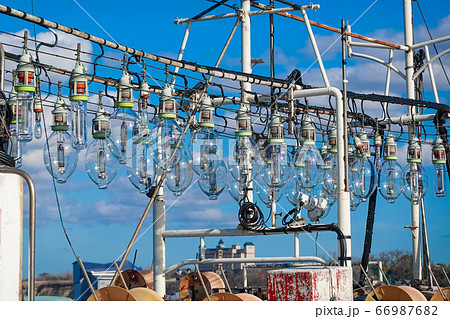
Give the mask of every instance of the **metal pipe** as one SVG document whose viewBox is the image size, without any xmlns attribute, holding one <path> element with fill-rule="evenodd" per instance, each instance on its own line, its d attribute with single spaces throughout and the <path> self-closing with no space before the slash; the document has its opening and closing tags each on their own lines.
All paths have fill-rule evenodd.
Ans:
<svg viewBox="0 0 450 319">
<path fill-rule="evenodd" d="M 240 13 L 228 13 L 226 14 L 216 15 L 212 15 L 199 18 L 200 19 L 184 18 L 180 19 L 176 18 L 173 22 L 176 24 L 181 24 L 189 22 L 197 22 L 214 20 L 228 18 L 238 17 Z M 247 15 L 252 16 L 270 14 L 285 12 L 293 11 L 297 11 L 301 8 L 306 9 L 317 9 L 321 6 L 312 4 L 310 5 L 302 6 L 297 9 L 290 7 L 273 9 L 261 11 L 249 11 Z"/>
<path fill-rule="evenodd" d="M 177 58 L 177 60 L 182 60 L 182 58 L 184 54 L 185 49 L 189 34 L 191 26 L 191 22 L 188 22 L 185 31 L 180 48 Z M 172 75 L 171 86 L 172 86 L 175 84 L 176 76 L 179 70 L 179 66 L 175 67 L 173 77 Z"/>
<path fill-rule="evenodd" d="M 405 74 L 402 73 L 398 68 L 394 66 L 390 63 L 388 63 L 380 59 L 379 58 L 364 54 L 352 52 L 351 57 L 358 57 L 368 59 L 379 63 L 385 66 L 390 70 L 392 69 L 394 71 L 401 77 L 405 80 L 406 78 Z"/>
<path fill-rule="evenodd" d="M 166 275 L 186 265 L 210 265 L 217 264 L 244 263 L 293 263 L 310 262 L 317 263 L 325 265 L 326 261 L 319 257 L 309 256 L 303 257 L 266 257 L 244 258 L 219 258 L 199 260 L 197 259 L 188 259 L 177 263 L 173 265 L 168 267 L 164 270 L 164 274 Z"/>
<path fill-rule="evenodd" d="M 450 35 L 439 38 L 430 40 L 415 44 L 410 45 L 411 50 L 427 46 L 450 40 Z"/>
<path fill-rule="evenodd" d="M 198 276 L 203 288 L 209 302 L 210 301 L 211 301 L 210 297 L 205 284 L 201 273 L 199 269 L 198 264 L 195 264 L 195 268 L 197 273 L 197 277 Z"/>
<path fill-rule="evenodd" d="M 164 233 L 165 227 L 165 206 L 163 196 L 163 189 L 162 187 L 158 190 L 153 209 L 153 255 L 154 267 L 153 271 L 154 281 L 154 289 L 159 295 L 163 297 L 166 293 L 166 284 L 165 277 L 163 274 L 165 266 L 165 240 L 162 234 Z"/>
<path fill-rule="evenodd" d="M 3 90 L 4 90 L 5 82 L 5 54 L 2 43 L 0 41 L 0 89 Z"/>
<path fill-rule="evenodd" d="M 294 91 L 294 97 L 305 97 L 329 95 L 334 96 L 336 101 L 336 109 L 337 129 L 338 135 L 337 139 L 338 159 L 338 182 L 337 205 L 337 216 L 338 226 L 344 234 L 346 245 L 346 249 L 345 256 L 351 256 L 351 237 L 350 204 L 348 172 L 347 135 L 347 119 L 346 108 L 343 107 L 343 103 L 342 94 L 340 90 L 334 87 L 327 87 L 325 88 L 319 88 L 303 90 L 298 90 Z M 350 265 L 347 260 L 343 265 Z"/>
<path fill-rule="evenodd" d="M 408 47 L 383 41 L 371 38 L 354 33 L 346 32 L 346 35 L 350 36 L 366 41 L 376 43 L 390 47 L 403 50 L 405 51 L 409 49 Z M 328 26 L 327 25 L 312 21 L 309 21 L 311 25 L 337 33 L 341 33 L 340 29 Z M 305 22 L 302 18 L 291 14 L 286 12 L 278 12 L 276 14 L 302 22 Z M 265 9 L 267 7 L 261 4 L 252 2 L 251 5 L 254 7 L 261 9 Z"/>
<path fill-rule="evenodd" d="M 116 261 L 114 259 L 114 262 L 113 262 L 116 268 L 117 273 L 118 272 L 125 289 L 128 290 L 129 290 L 128 286 L 118 265 Z"/>
<path fill-rule="evenodd" d="M 430 60 L 430 56 L 428 46 L 425 46 L 424 49 L 426 59 L 428 67 L 429 75 L 430 77 L 430 81 L 434 97 L 436 103 L 439 103 L 439 97 L 437 91 L 432 64 L 430 63 L 428 63 Z"/>
<path fill-rule="evenodd" d="M 34 183 L 30 176 L 25 172 L 17 168 L 4 166 L 0 166 L 0 174 L 8 174 L 17 175 L 23 178 L 27 184 L 29 192 L 29 227 L 28 250 L 28 301 L 35 301 L 35 261 L 36 221 L 36 192 Z"/>
<path fill-rule="evenodd" d="M 299 233 L 294 233 L 294 257 L 298 258 L 299 256 L 299 246 L 300 248 L 299 241 Z"/>
<path fill-rule="evenodd" d="M 413 122 L 433 121 L 435 117 L 435 114 L 418 114 L 413 116 L 407 115 L 402 115 L 399 117 L 393 117 L 389 120 L 384 120 L 379 122 L 379 124 L 384 125 L 388 124 L 390 122 L 396 124 L 409 124 Z"/>
<path fill-rule="evenodd" d="M 323 80 L 325 87 L 329 87 L 330 85 L 321 57 L 317 44 L 315 40 L 314 34 L 313 34 L 309 20 L 305 10 L 303 9 L 301 10 L 303 17 L 304 21 L 313 49 Z"/>
</svg>

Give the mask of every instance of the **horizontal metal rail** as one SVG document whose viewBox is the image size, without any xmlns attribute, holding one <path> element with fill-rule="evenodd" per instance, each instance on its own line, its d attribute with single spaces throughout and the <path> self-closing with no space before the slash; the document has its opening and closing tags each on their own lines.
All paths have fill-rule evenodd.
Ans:
<svg viewBox="0 0 450 319">
<path fill-rule="evenodd" d="M 201 265 L 224 264 L 237 263 L 316 263 L 324 265 L 327 264 L 325 260 L 319 257 L 309 256 L 303 257 L 272 257 L 238 258 L 225 258 L 205 259 L 201 260 L 195 259 L 188 259 L 177 263 L 173 265 L 168 267 L 164 270 L 164 274 L 166 275 L 178 269 L 183 266 L 188 265 L 194 264 Z"/>
<path fill-rule="evenodd" d="M 193 62 L 185 61 L 181 61 L 174 59 L 144 52 L 144 51 L 134 49 L 121 44 L 103 39 L 92 35 L 74 28 L 68 27 L 24 12 L 0 4 L 0 13 L 27 21 L 41 26 L 46 28 L 50 28 L 61 31 L 92 42 L 104 46 L 122 51 L 134 56 L 148 59 L 160 63 L 211 76 L 237 81 L 250 83 L 287 89 L 293 87 L 297 89 L 302 87 L 289 83 L 285 80 L 255 75 L 248 73 L 227 70 L 198 64 Z"/>
</svg>

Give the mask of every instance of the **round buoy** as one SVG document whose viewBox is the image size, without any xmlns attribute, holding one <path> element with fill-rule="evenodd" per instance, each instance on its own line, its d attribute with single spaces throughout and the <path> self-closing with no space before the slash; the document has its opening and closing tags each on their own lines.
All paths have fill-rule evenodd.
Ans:
<svg viewBox="0 0 450 319">
<path fill-rule="evenodd" d="M 196 272 L 192 272 L 183 277 L 180 283 L 179 292 L 180 300 L 189 300 L 200 301 L 206 298 L 206 294 L 199 277 Z M 225 289 L 224 283 L 218 274 L 211 272 L 205 272 L 201 273 L 203 281 L 206 287 L 206 291 L 210 296 L 215 289 Z"/>
<path fill-rule="evenodd" d="M 129 290 L 129 292 L 136 300 L 137 301 L 164 301 L 164 299 L 158 294 L 153 290 L 147 288 L 137 287 L 139 288 L 134 288 Z"/>
<path fill-rule="evenodd" d="M 136 301 L 135 297 L 131 294 L 130 293 L 130 292 L 123 288 L 115 286 L 107 286 L 95 291 L 95 295 L 97 296 L 98 301 Z M 86 300 L 89 301 L 97 301 L 92 293 L 91 296 Z"/>
<path fill-rule="evenodd" d="M 383 286 L 376 287 L 375 290 L 379 298 L 383 301 L 427 301 L 423 294 L 418 290 L 412 287 L 408 286 L 401 286 L 385 285 L 381 285 Z M 373 297 L 374 294 L 372 290 L 366 297 L 365 301 L 376 301 Z"/>
<path fill-rule="evenodd" d="M 438 290 L 432 297 L 430 300 L 431 301 L 444 301 L 444 300 L 440 292 Z M 441 289 L 447 300 L 448 301 L 450 301 L 450 286 L 446 287 Z"/>
</svg>

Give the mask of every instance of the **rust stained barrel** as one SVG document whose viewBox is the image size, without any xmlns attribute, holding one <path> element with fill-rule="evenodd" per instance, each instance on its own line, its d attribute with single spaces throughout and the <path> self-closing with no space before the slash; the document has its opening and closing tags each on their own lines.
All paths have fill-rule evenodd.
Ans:
<svg viewBox="0 0 450 319">
<path fill-rule="evenodd" d="M 128 291 L 125 289 L 120 287 L 114 286 L 107 286 L 95 291 L 98 301 L 136 301 L 135 297 Z M 89 301 L 95 301 L 95 297 L 92 293 L 91 296 L 86 300 Z"/>
<path fill-rule="evenodd" d="M 401 286 L 385 285 L 381 285 L 383 286 L 376 287 L 375 290 L 379 298 L 383 301 L 427 301 L 424 295 L 418 290 L 412 287 L 408 286 Z M 372 290 L 366 297 L 365 301 L 376 301 L 373 297 L 374 294 Z"/>
<path fill-rule="evenodd" d="M 207 296 L 202 285 L 201 281 L 196 272 L 192 272 L 183 277 L 180 283 L 179 292 L 180 300 L 193 300 L 200 301 L 208 297 Z M 221 289 L 225 290 L 225 287 L 224 283 L 219 275 L 213 272 L 205 272 L 201 273 L 204 284 L 205 282 L 206 290 L 210 296 L 215 289 Z"/>
<path fill-rule="evenodd" d="M 234 294 L 226 292 L 220 292 L 214 294 L 210 296 L 211 301 L 263 301 L 259 298 L 251 294 L 246 293 L 242 293 Z M 202 300 L 204 301 L 208 301 L 208 297 Z"/>
</svg>

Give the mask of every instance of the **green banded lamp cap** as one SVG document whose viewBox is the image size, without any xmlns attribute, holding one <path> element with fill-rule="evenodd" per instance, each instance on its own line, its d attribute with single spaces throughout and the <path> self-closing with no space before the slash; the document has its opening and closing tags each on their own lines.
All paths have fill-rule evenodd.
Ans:
<svg viewBox="0 0 450 319">
<path fill-rule="evenodd" d="M 334 123 L 328 135 L 328 151 L 329 153 L 333 153 L 337 152 L 337 131 L 336 124 Z"/>
<path fill-rule="evenodd" d="M 397 145 L 395 141 L 394 137 L 389 131 L 389 133 L 385 140 L 384 144 L 383 155 L 383 159 L 386 160 L 396 160 L 398 159 L 397 152 Z"/>
<path fill-rule="evenodd" d="M 214 106 L 210 97 L 208 94 L 205 94 L 203 98 L 200 103 L 199 110 L 199 114 L 198 125 L 201 127 L 205 127 L 214 128 L 215 125 L 213 121 L 214 107 Z"/>
<path fill-rule="evenodd" d="M 308 113 L 305 113 L 302 121 L 301 128 L 301 138 L 302 144 L 306 144 L 304 143 L 310 141 L 311 141 L 315 143 L 315 129 L 312 123 L 312 121 Z M 311 144 L 312 143 L 305 143 L 307 144 Z"/>
<path fill-rule="evenodd" d="M 77 61 L 73 70 L 72 69 L 72 74 L 69 81 L 69 89 L 70 87 L 69 100 L 72 101 L 88 101 L 88 81 L 86 75 L 85 76 L 86 68 L 78 61 Z"/>
<path fill-rule="evenodd" d="M 245 110 L 241 109 L 237 111 L 236 122 L 236 130 L 235 135 L 238 136 L 250 136 L 252 135 L 251 122 L 250 117 Z"/>
<path fill-rule="evenodd" d="M 69 127 L 67 119 L 68 110 L 67 105 L 63 99 L 59 95 L 52 111 L 53 119 L 53 124 L 50 128 L 54 131 L 66 131 L 70 128 Z"/>
<path fill-rule="evenodd" d="M 268 142 L 271 143 L 284 143 L 284 135 L 283 126 L 280 114 L 276 109 L 271 116 L 271 121 L 269 125 Z"/>
<path fill-rule="evenodd" d="M 94 139 L 104 139 L 110 136 L 111 132 L 111 127 L 108 115 L 103 106 L 101 102 L 101 97 L 100 95 L 99 107 L 95 117 L 92 122 L 92 135 Z"/>
<path fill-rule="evenodd" d="M 413 136 L 410 140 L 409 142 L 407 154 L 407 162 L 410 163 L 421 163 L 421 151 L 420 140 L 415 136 Z"/>
<path fill-rule="evenodd" d="M 124 69 L 121 77 L 119 80 L 117 94 L 117 98 L 116 107 L 119 108 L 132 108 L 134 105 L 133 90 L 132 81 L 132 77 L 128 74 L 126 70 Z"/>
<path fill-rule="evenodd" d="M 433 144 L 432 153 L 432 163 L 435 164 L 446 164 L 446 150 L 443 144 L 443 143 L 442 139 L 438 136 L 434 142 Z"/>
<path fill-rule="evenodd" d="M 173 91 L 172 87 L 167 84 L 166 84 L 162 92 L 159 102 L 158 117 L 161 119 L 176 119 L 177 117 L 177 113 L 176 102 L 174 98 L 173 99 L 173 95 L 174 89 Z"/>
<path fill-rule="evenodd" d="M 22 54 L 19 59 L 19 63 L 16 70 L 15 74 L 16 74 L 15 84 L 14 88 L 16 92 L 35 92 L 36 89 L 35 84 L 35 68 L 33 62 L 33 58 L 25 47 Z"/>
</svg>

